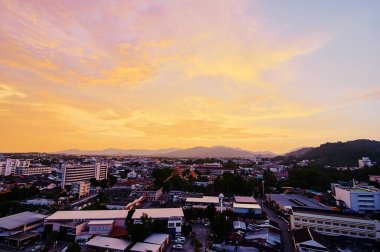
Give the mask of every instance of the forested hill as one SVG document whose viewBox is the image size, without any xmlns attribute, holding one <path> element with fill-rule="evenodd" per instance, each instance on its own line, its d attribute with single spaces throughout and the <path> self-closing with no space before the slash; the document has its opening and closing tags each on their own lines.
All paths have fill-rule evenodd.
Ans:
<svg viewBox="0 0 380 252">
<path fill-rule="evenodd" d="M 303 159 L 315 160 L 317 162 L 324 165 L 341 166 L 358 166 L 358 160 L 362 157 L 369 157 L 373 161 L 380 162 L 380 142 L 378 141 L 360 139 L 362 140 L 357 140 L 345 142 L 330 143 L 326 143 L 308 151 L 300 157 Z"/>
</svg>

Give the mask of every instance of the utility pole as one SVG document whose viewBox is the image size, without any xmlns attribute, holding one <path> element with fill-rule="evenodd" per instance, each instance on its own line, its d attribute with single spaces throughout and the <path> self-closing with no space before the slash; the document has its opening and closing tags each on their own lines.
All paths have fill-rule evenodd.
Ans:
<svg viewBox="0 0 380 252">
<path fill-rule="evenodd" d="M 265 182 L 266 181 L 262 180 L 262 199 L 264 203 L 265 193 L 265 184 L 264 186 Z"/>
</svg>

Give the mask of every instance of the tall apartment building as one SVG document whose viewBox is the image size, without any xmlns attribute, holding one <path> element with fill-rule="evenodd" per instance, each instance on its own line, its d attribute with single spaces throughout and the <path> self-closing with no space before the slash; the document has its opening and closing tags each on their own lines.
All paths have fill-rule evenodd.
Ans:
<svg viewBox="0 0 380 252">
<path fill-rule="evenodd" d="M 350 209 L 356 212 L 375 211 L 380 210 L 380 190 L 374 187 L 370 186 L 356 186 L 354 182 L 352 187 L 348 186 L 342 186 L 338 184 L 332 184 L 332 187 L 336 200 L 344 202 L 345 206 Z"/>
<path fill-rule="evenodd" d="M 108 167 L 108 165 L 104 163 L 96 162 L 97 163 L 85 164 L 65 164 L 63 167 L 63 174 L 62 183 L 61 185 L 63 189 L 66 186 L 70 186 L 74 183 L 83 181 L 87 181 L 91 179 L 91 178 L 95 178 L 96 180 L 100 180 L 107 179 Z"/>
<path fill-rule="evenodd" d="M 337 236 L 344 236 L 357 238 L 376 239 L 376 240 L 380 239 L 380 225 L 379 221 L 366 218 L 364 215 L 342 213 L 328 210 L 307 209 L 301 208 L 293 208 L 290 217 L 290 224 L 292 229 L 308 228 L 324 235 Z"/>
<path fill-rule="evenodd" d="M 31 166 L 29 167 L 17 167 L 16 170 L 15 174 L 21 175 L 25 175 L 27 176 L 31 175 L 44 174 L 50 174 L 51 172 L 51 167 L 49 166 L 35 166 L 31 167 Z"/>
<path fill-rule="evenodd" d="M 0 162 L 0 175 L 7 176 L 12 174 L 16 174 L 16 168 L 20 167 L 21 168 L 29 167 L 30 165 L 30 160 L 26 159 L 22 160 L 23 159 L 14 159 L 8 158 L 8 159 L 1 161 Z"/>
</svg>

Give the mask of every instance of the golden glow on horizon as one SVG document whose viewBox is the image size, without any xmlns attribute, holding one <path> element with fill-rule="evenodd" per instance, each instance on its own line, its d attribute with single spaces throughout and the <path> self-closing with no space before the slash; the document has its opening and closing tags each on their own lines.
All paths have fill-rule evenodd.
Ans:
<svg viewBox="0 0 380 252">
<path fill-rule="evenodd" d="M 71 148 L 89 149 L 116 148 L 143 148 L 152 149 L 172 147 L 184 147 L 222 145 L 239 147 L 252 150 L 267 150 L 283 152 L 299 146 L 320 144 L 325 141 L 342 140 L 356 136 L 357 130 L 353 128 L 343 130 L 335 123 L 342 118 L 334 112 L 329 112 L 333 104 L 311 100 L 301 94 L 296 97 L 293 85 L 299 70 L 291 62 L 303 59 L 323 48 L 330 38 L 321 32 L 311 32 L 285 39 L 270 31 L 260 23 L 260 17 L 245 12 L 248 2 L 222 1 L 154 3 L 146 1 L 88 4 L 71 1 L 51 1 L 44 3 L 16 1 L 1 1 L 0 54 L 0 136 L 1 142 L 0 151 L 53 151 Z M 326 120 L 320 113 L 331 113 Z"/>
</svg>

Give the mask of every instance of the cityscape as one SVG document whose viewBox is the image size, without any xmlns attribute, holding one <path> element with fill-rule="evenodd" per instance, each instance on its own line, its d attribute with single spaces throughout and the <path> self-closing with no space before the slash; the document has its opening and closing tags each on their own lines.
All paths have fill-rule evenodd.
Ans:
<svg viewBox="0 0 380 252">
<path fill-rule="evenodd" d="M 380 14 L 380 1 L 246 0 L 165 1 L 123 0 L 37 1 L 2 0 L 0 18 L 0 251 L 51 252 L 156 252 L 184 251 L 205 252 L 355 252 L 380 251 L 380 74 Z"/>
</svg>

